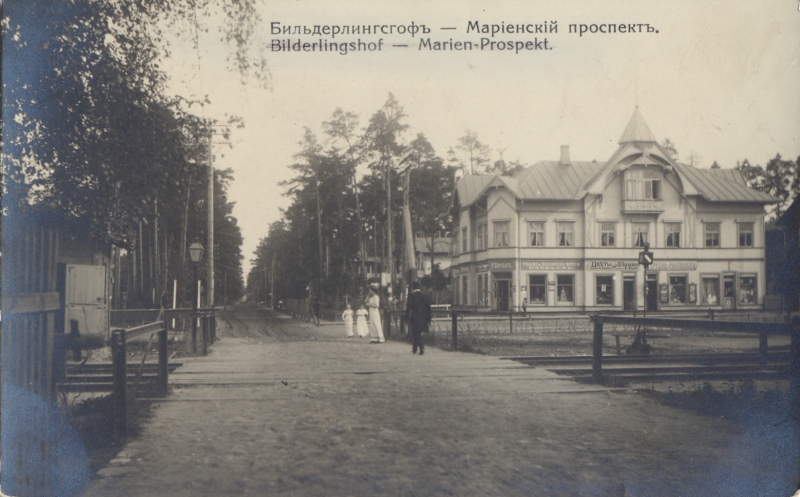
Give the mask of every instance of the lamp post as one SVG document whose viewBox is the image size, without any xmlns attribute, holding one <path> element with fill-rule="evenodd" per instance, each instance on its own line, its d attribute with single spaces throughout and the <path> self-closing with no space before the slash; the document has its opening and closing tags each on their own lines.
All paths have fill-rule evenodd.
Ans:
<svg viewBox="0 0 800 497">
<path fill-rule="evenodd" d="M 192 321 L 191 329 L 192 339 L 192 349 L 193 353 L 197 353 L 196 346 L 197 322 L 199 291 L 199 262 L 202 256 L 204 248 L 199 242 L 193 242 L 188 249 L 193 268 L 194 276 L 194 291 Z"/>
</svg>

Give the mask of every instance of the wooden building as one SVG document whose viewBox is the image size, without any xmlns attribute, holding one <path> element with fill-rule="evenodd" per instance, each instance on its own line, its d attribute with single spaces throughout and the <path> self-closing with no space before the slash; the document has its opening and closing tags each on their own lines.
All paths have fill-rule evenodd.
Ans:
<svg viewBox="0 0 800 497">
<path fill-rule="evenodd" d="M 746 186 L 742 175 L 736 169 L 699 169 L 673 160 L 661 147 L 637 107 L 619 140 L 617 149 L 606 162 L 571 160 L 569 146 L 562 146 L 558 161 L 540 161 L 512 177 L 493 175 L 469 175 L 458 180 L 453 201 L 458 223 L 454 231 L 451 270 L 455 304 L 483 310 L 517 310 L 525 300 L 528 311 L 560 311 L 649 310 L 726 309 L 762 309 L 765 292 L 764 207 L 776 199 Z M 638 263 L 638 255 L 647 243 L 656 258 L 646 272 Z"/>
</svg>

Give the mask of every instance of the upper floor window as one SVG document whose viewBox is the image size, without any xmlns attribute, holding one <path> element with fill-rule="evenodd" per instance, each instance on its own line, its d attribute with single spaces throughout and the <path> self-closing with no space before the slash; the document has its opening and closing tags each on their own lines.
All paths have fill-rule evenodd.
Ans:
<svg viewBox="0 0 800 497">
<path fill-rule="evenodd" d="M 510 242 L 509 229 L 509 221 L 499 221 L 494 223 L 494 247 L 508 247 Z"/>
<path fill-rule="evenodd" d="M 661 179 L 654 179 L 634 180 L 627 180 L 626 199 L 639 199 L 662 200 Z"/>
<path fill-rule="evenodd" d="M 483 242 L 482 246 L 484 250 L 488 249 L 489 248 L 488 241 L 489 237 L 488 228 L 488 224 L 484 222 L 483 227 L 483 233 L 482 231 L 483 238 Z"/>
<path fill-rule="evenodd" d="M 544 247 L 544 227 L 545 223 L 542 221 L 533 221 L 528 223 L 529 241 L 529 245 L 533 247 Z"/>
<path fill-rule="evenodd" d="M 462 252 L 465 253 L 468 251 L 468 242 L 467 229 L 468 228 L 464 227 L 461 229 L 462 235 Z"/>
<path fill-rule="evenodd" d="M 615 247 L 615 239 L 616 223 L 610 222 L 602 222 L 601 225 L 601 247 Z"/>
<path fill-rule="evenodd" d="M 739 247 L 753 247 L 753 240 L 754 222 L 742 222 L 738 224 L 738 243 Z"/>
<path fill-rule="evenodd" d="M 681 223 L 665 223 L 665 232 L 666 246 L 668 247 L 679 248 L 681 245 Z"/>
<path fill-rule="evenodd" d="M 705 247 L 719 247 L 720 243 L 720 222 L 708 222 L 704 224 L 704 231 Z"/>
<path fill-rule="evenodd" d="M 482 233 L 484 229 L 484 225 L 480 223 L 475 229 L 475 236 L 474 247 L 476 251 L 485 249 L 484 248 L 482 243 L 483 239 L 483 235 Z"/>
<path fill-rule="evenodd" d="M 633 223 L 632 227 L 633 235 L 634 247 L 644 247 L 645 245 L 650 243 L 649 236 L 649 223 Z"/>
<path fill-rule="evenodd" d="M 459 235 L 457 230 L 454 230 L 453 237 L 453 242 L 451 246 L 451 252 L 454 256 L 459 254 L 458 250 L 459 246 Z"/>
<path fill-rule="evenodd" d="M 574 222 L 557 222 L 558 241 L 558 245 L 562 247 L 569 247 L 574 246 Z"/>
</svg>

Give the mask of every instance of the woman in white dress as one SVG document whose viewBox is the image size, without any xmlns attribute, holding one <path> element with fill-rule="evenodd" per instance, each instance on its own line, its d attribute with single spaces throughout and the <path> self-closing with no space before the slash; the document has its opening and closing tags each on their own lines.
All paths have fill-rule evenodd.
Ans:
<svg viewBox="0 0 800 497">
<path fill-rule="evenodd" d="M 369 317 L 369 324 L 371 343 L 384 343 L 385 339 L 383 334 L 382 327 L 381 317 L 379 309 L 380 303 L 380 298 L 376 286 L 370 286 L 369 291 L 369 295 L 366 301 L 366 305 L 368 309 Z"/>
<path fill-rule="evenodd" d="M 353 327 L 353 312 L 349 304 L 347 304 L 342 316 L 343 321 L 345 325 L 345 329 L 348 337 L 349 338 L 354 336 Z"/>
<path fill-rule="evenodd" d="M 367 322 L 367 310 L 362 306 L 356 311 L 356 330 L 359 337 L 366 337 L 369 333 Z"/>
</svg>

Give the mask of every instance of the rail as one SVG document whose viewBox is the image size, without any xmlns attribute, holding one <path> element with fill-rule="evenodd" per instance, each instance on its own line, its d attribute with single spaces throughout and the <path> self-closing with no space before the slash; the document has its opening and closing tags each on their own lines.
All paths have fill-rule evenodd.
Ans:
<svg viewBox="0 0 800 497">
<path fill-rule="evenodd" d="M 647 318 L 615 315 L 605 315 L 600 314 L 591 316 L 593 327 L 592 370 L 592 381 L 602 384 L 604 380 L 603 363 L 603 329 L 605 324 L 616 324 L 656 328 L 676 328 L 748 334 L 757 335 L 759 339 L 759 354 L 762 364 L 766 364 L 768 360 L 768 335 L 786 335 L 791 336 L 790 368 L 789 377 L 793 383 L 791 391 L 797 392 L 798 382 L 800 378 L 800 327 L 785 323 L 725 321 L 652 317 Z"/>
<path fill-rule="evenodd" d="M 168 359 L 168 323 L 174 319 L 191 319 L 191 341 L 193 354 L 197 354 L 198 330 L 200 335 L 201 355 L 207 355 L 207 346 L 216 340 L 216 317 L 213 309 L 201 309 L 197 311 L 190 309 L 176 309 L 160 311 L 147 309 L 128 311 L 128 316 L 137 320 L 143 317 L 157 316 L 157 320 L 131 327 L 113 329 L 108 344 L 111 350 L 111 364 L 95 364 L 88 367 L 73 368 L 71 376 L 65 373 L 61 385 L 62 390 L 75 391 L 112 391 L 112 415 L 115 433 L 121 437 L 126 435 L 128 423 L 127 417 L 128 385 L 127 343 L 157 335 L 158 364 L 156 370 L 151 366 L 146 367 L 143 359 L 136 377 L 140 378 L 145 370 L 151 375 L 155 372 L 156 395 L 167 395 L 170 365 Z M 74 358 L 80 359 L 80 351 L 106 346 L 104 338 L 99 335 L 78 335 L 76 324 L 70 334 L 57 336 L 56 346 L 73 350 Z"/>
</svg>

